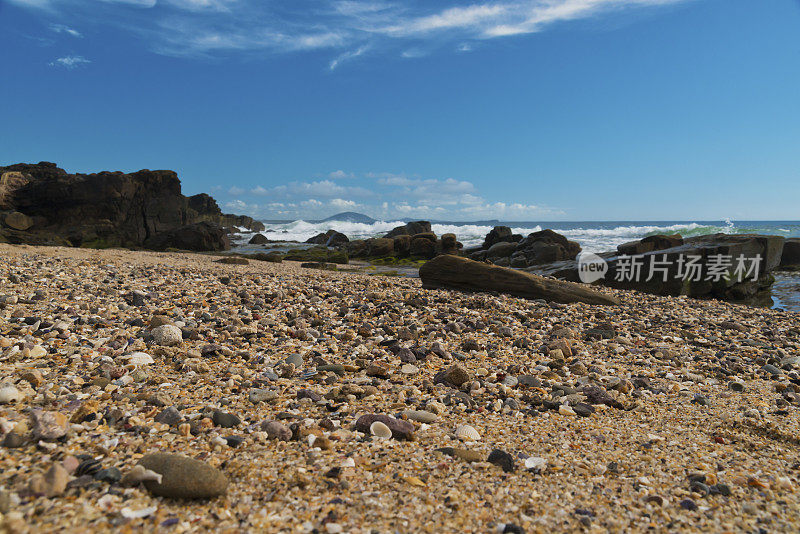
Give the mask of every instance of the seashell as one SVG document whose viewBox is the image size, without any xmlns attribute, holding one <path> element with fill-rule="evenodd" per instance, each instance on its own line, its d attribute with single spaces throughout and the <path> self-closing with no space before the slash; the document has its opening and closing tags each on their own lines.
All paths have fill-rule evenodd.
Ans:
<svg viewBox="0 0 800 534">
<path fill-rule="evenodd" d="M 524 463 L 525 469 L 531 470 L 539 472 L 543 471 L 547 465 L 547 461 L 543 458 L 539 457 L 527 457 Z"/>
<path fill-rule="evenodd" d="M 127 360 L 127 365 L 139 366 L 140 365 L 146 365 L 154 363 L 153 358 L 149 354 L 142 352 L 134 352 L 124 356 L 122 358 Z"/>
<path fill-rule="evenodd" d="M 145 481 L 154 481 L 159 484 L 161 483 L 162 475 L 137 464 L 127 473 L 123 476 L 120 482 L 123 486 L 133 486 Z"/>
<path fill-rule="evenodd" d="M 410 420 L 422 423 L 431 423 L 437 421 L 439 417 L 435 414 L 431 412 L 422 410 L 407 410 L 402 413 Z"/>
<path fill-rule="evenodd" d="M 349 458 L 346 458 L 341 462 L 340 467 L 343 468 L 355 467 L 355 462 L 353 458 L 351 457 L 347 457 Z"/>
<path fill-rule="evenodd" d="M 154 507 L 150 507 L 137 510 L 134 510 L 128 507 L 122 509 L 120 512 L 123 518 L 129 519 L 133 519 L 144 518 L 149 516 L 153 514 L 158 510 L 157 506 L 152 506 Z"/>
<path fill-rule="evenodd" d="M 76 470 L 76 476 L 89 475 L 93 475 L 97 473 L 102 467 L 101 463 L 93 458 L 89 458 L 83 460 L 79 465 Z"/>
<path fill-rule="evenodd" d="M 390 428 L 385 424 L 379 421 L 376 421 L 371 424 L 370 429 L 370 433 L 374 436 L 379 438 L 388 439 L 392 437 L 392 432 Z"/>
<path fill-rule="evenodd" d="M 12 384 L 4 383 L 0 388 L 0 404 L 6 404 L 15 402 L 23 400 L 25 396 Z"/>
<path fill-rule="evenodd" d="M 458 426 L 455 431 L 455 436 L 459 439 L 465 441 L 477 441 L 481 439 L 481 437 L 477 430 L 473 427 L 467 424 Z"/>
</svg>

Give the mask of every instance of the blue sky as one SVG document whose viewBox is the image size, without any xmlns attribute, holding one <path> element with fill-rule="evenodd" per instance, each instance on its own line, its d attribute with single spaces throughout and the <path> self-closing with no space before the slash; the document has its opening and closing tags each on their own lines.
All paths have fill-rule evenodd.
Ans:
<svg viewBox="0 0 800 534">
<path fill-rule="evenodd" d="M 0 0 L 0 107 L 4 124 L 0 136 L 0 164 L 52 160 L 71 172 L 168 168 L 179 172 L 185 193 L 210 192 L 225 210 L 268 218 L 322 217 L 347 209 L 388 218 L 547 220 L 800 219 L 800 2 L 793 0 L 505 0 L 495 2 L 339 0 Z"/>
</svg>

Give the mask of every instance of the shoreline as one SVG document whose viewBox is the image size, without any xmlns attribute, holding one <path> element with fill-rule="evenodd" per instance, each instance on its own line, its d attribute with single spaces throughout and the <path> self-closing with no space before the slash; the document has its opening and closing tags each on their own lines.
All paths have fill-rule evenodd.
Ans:
<svg viewBox="0 0 800 534">
<path fill-rule="evenodd" d="M 522 532 L 575 530 L 592 527 L 632 531 L 666 530 L 699 531 L 748 530 L 793 531 L 800 518 L 796 448 L 799 441 L 800 315 L 791 312 L 601 288 L 621 301 L 620 306 L 560 305 L 496 295 L 421 289 L 418 279 L 302 269 L 295 262 L 228 265 L 213 262 L 224 255 L 0 245 L 0 294 L 18 298 L 0 309 L 0 382 L 11 384 L 27 398 L 0 406 L 4 438 L 36 408 L 72 417 L 82 408 L 98 417 L 70 423 L 66 438 L 2 449 L 3 520 L 34 531 L 65 527 L 107 531 L 177 526 L 175 531 L 234 530 L 349 532 Z M 155 450 L 185 454 L 217 468 L 230 480 L 226 495 L 213 500 L 179 501 L 153 496 L 147 489 L 89 479 L 51 497 L 24 496 L 31 477 L 84 452 L 125 475 L 144 454 Z M 413 441 L 372 438 L 353 429 L 359 415 L 374 413 L 408 418 L 415 409 Z M 150 338 L 150 325 L 161 316 L 185 329 L 178 345 L 160 345 Z M 199 423 L 196 435 L 154 420 L 172 405 L 184 420 Z M 271 439 L 263 429 L 266 420 L 297 425 L 298 440 Z M 149 354 L 154 362 L 126 371 L 123 361 L 134 350 Z M 205 417 L 211 409 L 236 415 L 239 422 L 228 427 Z M 481 438 L 473 441 L 453 437 L 458 426 L 471 425 Z M 122 509 L 144 510 L 156 507 L 146 518 L 128 519 Z M 134 290 L 146 295 L 140 304 L 127 303 L 125 296 Z M 113 424 L 105 416 L 116 409 L 123 419 Z M 391 351 L 388 339 L 396 339 L 404 350 Z M 442 371 L 459 385 L 441 383 Z M 254 391 L 272 391 L 253 403 Z M 8 353 L 21 343 L 28 352 Z"/>
</svg>

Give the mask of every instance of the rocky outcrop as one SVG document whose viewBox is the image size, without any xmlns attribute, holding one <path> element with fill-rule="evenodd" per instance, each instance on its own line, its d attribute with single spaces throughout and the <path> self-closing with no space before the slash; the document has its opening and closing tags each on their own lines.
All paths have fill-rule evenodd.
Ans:
<svg viewBox="0 0 800 534">
<path fill-rule="evenodd" d="M 0 239 L 13 243 L 100 247 L 140 247 L 155 243 L 190 243 L 192 250 L 222 250 L 230 246 L 227 239 L 221 239 L 211 227 L 238 223 L 256 228 L 262 224 L 249 218 L 222 214 L 213 198 L 204 194 L 186 197 L 181 194 L 181 185 L 176 173 L 168 170 L 142 170 L 134 173 L 104 172 L 93 174 L 70 174 L 52 163 L 42 162 L 38 164 L 18 164 L 0 168 Z M 198 222 L 206 222 L 209 226 L 195 227 Z"/>
<path fill-rule="evenodd" d="M 384 237 L 387 238 L 393 238 L 397 236 L 407 235 L 412 236 L 423 233 L 432 232 L 431 223 L 427 221 L 413 221 L 401 226 L 396 227 L 387 233 Z"/>
<path fill-rule="evenodd" d="M 779 236 L 744 234 L 713 234 L 685 239 L 681 245 L 637 254 L 622 254 L 615 252 L 599 254 L 608 266 L 606 275 L 596 282 L 609 287 L 635 290 L 666 296 L 676 296 L 683 295 L 700 298 L 715 298 L 740 302 L 756 301 L 768 290 L 774 281 L 771 272 L 779 266 L 784 248 L 784 238 Z M 530 272 L 573 281 L 579 281 L 579 261 L 562 261 L 526 269 Z M 627 243 L 621 250 L 645 250 L 650 244 Z M 755 263 L 758 267 L 757 272 L 749 272 Z"/>
<path fill-rule="evenodd" d="M 800 238 L 790 238 L 785 241 L 780 261 L 779 268 L 785 270 L 800 270 Z"/>
<path fill-rule="evenodd" d="M 458 254 L 463 247 L 461 243 L 457 241 L 455 234 L 444 234 L 441 239 L 437 238 L 436 234 L 430 230 L 430 223 L 419 221 L 395 229 L 387 235 L 399 230 L 409 231 L 415 229 L 427 229 L 429 230 L 411 235 L 399 233 L 393 237 L 378 238 L 363 240 L 354 240 L 347 244 L 347 249 L 350 256 L 356 258 L 384 258 L 388 257 L 399 258 L 429 259 L 442 254 Z"/>
<path fill-rule="evenodd" d="M 420 269 L 419 274 L 424 288 L 431 289 L 439 288 L 478 292 L 482 291 L 503 293 L 529 299 L 542 299 L 553 302 L 566 303 L 582 302 L 592 304 L 613 305 L 619 303 L 616 299 L 583 285 L 546 278 L 522 271 L 489 264 L 451 255 L 441 255 L 427 262 Z"/>
<path fill-rule="evenodd" d="M 145 240 L 144 245 L 148 249 L 159 250 L 174 249 L 196 251 L 221 251 L 230 249 L 230 243 L 226 231 L 220 226 L 205 222 L 200 222 L 159 233 Z"/>
<path fill-rule="evenodd" d="M 306 243 L 310 243 L 314 244 L 323 245 L 330 247 L 339 247 L 345 245 L 351 240 L 344 234 L 335 230 L 331 229 L 326 232 L 321 233 L 307 240 Z"/>
<path fill-rule="evenodd" d="M 581 250 L 579 244 L 549 229 L 531 233 L 526 238 L 516 234 L 512 234 L 511 228 L 504 226 L 496 226 L 487 235 L 481 247 L 467 251 L 469 257 L 477 261 L 487 260 L 497 265 L 521 268 L 558 261 L 574 259 Z"/>
<path fill-rule="evenodd" d="M 217 224 L 229 229 L 242 228 L 255 232 L 260 232 L 266 230 L 263 223 L 245 215 L 223 214 L 215 199 L 206 193 L 201 193 L 188 197 L 188 208 L 196 212 L 196 217 L 195 219 L 198 223 L 203 221 Z"/>
<path fill-rule="evenodd" d="M 646 237 L 640 240 L 628 242 L 618 246 L 617 250 L 619 254 L 624 254 L 631 255 L 642 254 L 653 251 L 664 250 L 682 245 L 684 242 L 683 237 L 679 234 L 665 235 L 659 234 Z"/>
</svg>

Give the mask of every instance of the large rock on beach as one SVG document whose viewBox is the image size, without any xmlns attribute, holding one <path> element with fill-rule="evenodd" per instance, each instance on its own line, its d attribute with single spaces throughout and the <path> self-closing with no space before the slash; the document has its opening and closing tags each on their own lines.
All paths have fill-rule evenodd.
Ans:
<svg viewBox="0 0 800 534">
<path fill-rule="evenodd" d="M 344 234 L 335 230 L 331 229 L 323 233 L 318 234 L 310 239 L 306 240 L 306 243 L 310 243 L 314 244 L 323 245 L 330 247 L 337 247 L 345 245 L 351 240 Z"/>
<path fill-rule="evenodd" d="M 163 476 L 160 482 L 153 480 L 148 480 L 144 482 L 145 487 L 154 495 L 178 499 L 209 499 L 223 494 L 227 491 L 228 480 L 222 472 L 205 462 L 187 457 L 179 454 L 163 453 L 147 454 L 139 461 L 139 465 Z"/>
<path fill-rule="evenodd" d="M 563 303 L 583 302 L 591 304 L 614 305 L 620 303 L 614 298 L 575 283 L 553 280 L 514 269 L 497 266 L 451 255 L 441 255 L 427 262 L 420 268 L 419 274 L 424 288 L 431 289 L 453 289 L 465 291 L 493 291 L 530 299 L 543 299 L 549 301 Z"/>
<path fill-rule="evenodd" d="M 222 213 L 214 199 L 205 193 L 188 197 L 181 194 L 181 184 L 176 173 L 169 170 L 141 170 L 133 173 L 103 172 L 92 174 L 71 174 L 49 162 L 34 164 L 17 164 L 0 168 L 0 210 L 7 212 L 5 216 L 0 215 L 0 241 L 31 244 L 79 246 L 92 248 L 162 246 L 166 236 L 174 240 L 174 231 L 184 235 L 196 228 L 188 225 L 203 223 L 216 228 L 231 226 L 247 227 L 254 231 L 263 230 L 263 224 L 249 217 Z M 189 246 L 174 247 L 202 251 L 222 250 L 222 241 L 215 231 L 208 230 L 198 240 L 196 230 Z"/>
</svg>

